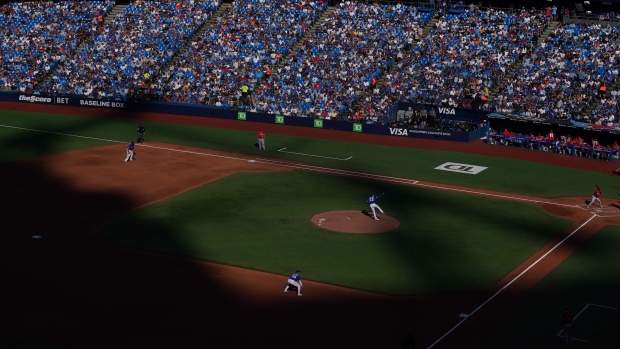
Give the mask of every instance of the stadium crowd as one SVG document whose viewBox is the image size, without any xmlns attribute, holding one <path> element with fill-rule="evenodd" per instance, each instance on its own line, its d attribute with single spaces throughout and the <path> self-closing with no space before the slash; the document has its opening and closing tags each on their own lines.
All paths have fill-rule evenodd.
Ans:
<svg viewBox="0 0 620 349">
<path fill-rule="evenodd" d="M 376 84 L 379 77 L 413 42 L 419 30 L 430 17 L 430 13 L 420 13 L 413 6 L 369 4 L 347 1 L 341 3 L 302 45 L 282 67 L 278 67 L 273 76 L 255 91 L 253 109 L 268 112 L 289 115 L 331 118 L 343 117 L 354 101 L 368 89 Z"/>
<path fill-rule="evenodd" d="M 551 19 L 539 11 L 533 10 L 514 12 L 493 9 L 481 10 L 471 5 L 458 12 L 448 13 L 439 20 L 429 35 L 421 39 L 417 46 L 401 60 L 397 64 L 398 68 L 388 74 L 384 83 L 373 91 L 365 100 L 363 106 L 364 112 L 371 110 L 393 110 L 390 105 L 399 102 L 409 102 L 430 104 L 453 107 L 477 108 L 489 97 L 489 89 L 497 85 L 505 73 L 526 53 Z"/>
<path fill-rule="evenodd" d="M 205 31 L 197 40 L 193 41 L 188 51 L 177 60 L 173 66 L 162 74 L 154 89 L 160 99 L 168 101 L 207 104 L 226 107 L 252 104 L 249 100 L 242 103 L 241 98 L 249 95 L 259 81 L 266 75 L 271 75 L 270 71 L 312 25 L 327 7 L 327 3 L 322 0 L 296 1 L 292 0 L 236 0 L 217 20 L 213 28 Z"/>
<path fill-rule="evenodd" d="M 523 64 L 515 73 L 515 78 L 508 81 L 499 94 L 489 104 L 487 109 L 507 114 L 516 114 L 524 116 L 567 120 L 572 119 L 581 120 L 580 114 L 587 105 L 595 100 L 598 96 L 607 98 L 607 87 L 616 79 L 620 65 L 620 36 L 617 28 L 596 23 L 587 25 L 559 25 L 536 50 L 524 58 Z M 583 122 L 613 122 L 609 107 L 602 106 L 595 114 L 587 115 Z"/>
<path fill-rule="evenodd" d="M 328 0 L 236 0 L 209 25 L 204 27 L 220 4 L 220 0 L 135 0 L 111 22 L 104 23 L 103 19 L 113 6 L 114 1 L 54 1 L 9 3 L 0 10 L 0 88 L 25 92 L 74 95 L 105 99 L 193 103 L 295 116 L 345 119 L 359 122 L 388 124 L 397 117 L 397 103 L 404 102 L 479 109 L 527 117 L 552 118 L 617 127 L 617 91 L 615 84 L 619 69 L 620 37 L 618 29 L 610 25 L 610 16 L 603 16 L 604 21 L 585 24 L 559 24 L 541 44 L 537 42 L 542 32 L 557 15 L 557 9 L 480 9 L 477 5 L 460 3 L 451 7 L 444 1 L 431 8 L 418 8 L 397 3 L 391 5 L 350 0 L 340 2 L 326 18 L 319 20 L 327 11 Z M 514 78 L 502 82 L 501 88 L 493 97 L 489 91 L 497 87 L 506 73 L 515 67 Z M 428 35 L 423 36 L 423 28 L 434 15 L 437 21 Z M 199 27 L 204 29 L 200 36 L 192 38 Z M 593 112 L 581 116 L 589 106 Z M 46 75 L 50 80 L 39 86 Z"/>
<path fill-rule="evenodd" d="M 118 16 L 112 22 L 101 25 L 96 36 L 81 47 L 76 54 L 67 58 L 62 66 L 54 72 L 53 79 L 42 87 L 42 91 L 49 93 L 58 93 L 108 99 L 125 100 L 136 91 L 143 89 L 152 76 L 156 75 L 159 71 L 187 41 L 204 21 L 208 20 L 219 4 L 217 0 L 192 0 L 181 2 L 170 0 L 134 1 Z"/>
<path fill-rule="evenodd" d="M 566 134 L 556 135 L 552 129 L 545 134 L 524 133 L 512 130 L 504 129 L 503 131 L 490 129 L 487 138 L 487 143 L 508 146 L 512 146 L 561 154 L 609 161 L 620 157 L 620 146 L 616 140 L 607 144 L 603 144 L 596 138 L 585 139 L 578 135 L 572 135 Z"/>
<path fill-rule="evenodd" d="M 0 89 L 9 90 L 17 90 L 27 93 L 32 93 L 38 90 L 38 85 L 45 75 L 70 56 L 83 41 L 97 29 L 99 16 L 103 16 L 112 9 L 114 1 L 75 1 L 57 2 L 49 1 L 9 3 L 0 8 L 0 72 Z"/>
</svg>

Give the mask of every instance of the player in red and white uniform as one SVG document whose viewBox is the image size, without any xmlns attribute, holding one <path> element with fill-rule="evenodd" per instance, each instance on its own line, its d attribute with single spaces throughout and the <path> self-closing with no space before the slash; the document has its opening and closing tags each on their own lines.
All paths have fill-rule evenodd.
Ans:
<svg viewBox="0 0 620 349">
<path fill-rule="evenodd" d="M 257 134 L 259 150 L 260 149 L 265 150 L 265 133 L 261 128 Z"/>
<path fill-rule="evenodd" d="M 603 207 L 602 203 L 599 197 L 602 195 L 602 187 L 601 189 L 598 185 L 597 188 L 597 190 L 593 193 L 590 201 L 587 205 L 587 209 L 588 208 L 596 201 L 597 201 L 600 207 Z"/>
</svg>

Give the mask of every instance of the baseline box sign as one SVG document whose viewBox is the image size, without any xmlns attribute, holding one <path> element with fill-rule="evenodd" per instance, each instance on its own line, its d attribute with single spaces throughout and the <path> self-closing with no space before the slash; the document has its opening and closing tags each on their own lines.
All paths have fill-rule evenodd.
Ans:
<svg viewBox="0 0 620 349">
<path fill-rule="evenodd" d="M 18 98 L 18 101 L 28 102 L 35 103 L 41 103 L 52 104 L 53 102 L 53 98 L 49 96 L 31 95 L 26 95 L 20 94 Z"/>
<path fill-rule="evenodd" d="M 78 99 L 78 103 L 80 106 L 99 107 L 109 108 L 120 109 L 125 109 L 124 102 L 110 101 L 88 99 Z M 66 103 L 69 104 L 69 101 Z M 70 100 L 70 98 L 67 99 Z"/>
<path fill-rule="evenodd" d="M 275 116 L 275 123 L 278 124 L 284 124 L 284 116 L 279 114 Z"/>
<path fill-rule="evenodd" d="M 247 118 L 247 116 L 246 112 L 243 112 L 239 111 L 237 115 L 237 119 L 240 120 L 244 120 L 244 122 Z"/>
<path fill-rule="evenodd" d="M 314 127 L 317 128 L 323 128 L 323 119 L 314 119 Z"/>
<path fill-rule="evenodd" d="M 353 132 L 362 132 L 362 124 L 360 123 L 353 123 Z"/>
</svg>

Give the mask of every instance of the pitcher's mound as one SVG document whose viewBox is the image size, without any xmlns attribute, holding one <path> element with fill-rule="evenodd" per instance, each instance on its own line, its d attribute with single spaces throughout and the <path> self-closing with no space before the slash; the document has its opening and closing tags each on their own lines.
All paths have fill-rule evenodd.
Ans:
<svg viewBox="0 0 620 349">
<path fill-rule="evenodd" d="M 317 226 L 329 230 L 345 233 L 364 234 L 381 233 L 396 229 L 401 224 L 395 218 L 378 213 L 377 216 L 380 220 L 374 220 L 372 213 L 365 210 L 361 211 L 349 210 L 331 211 L 317 214 L 312 217 L 311 221 Z"/>
</svg>

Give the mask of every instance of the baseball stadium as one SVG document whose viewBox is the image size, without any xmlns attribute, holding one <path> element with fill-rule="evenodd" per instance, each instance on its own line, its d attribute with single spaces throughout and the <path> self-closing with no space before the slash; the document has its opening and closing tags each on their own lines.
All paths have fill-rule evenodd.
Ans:
<svg viewBox="0 0 620 349">
<path fill-rule="evenodd" d="M 103 1 L 4 1 L 0 10 L 0 179 L 4 183 L 0 243 L 0 345 L 4 348 L 62 349 L 79 348 L 237 348 L 279 346 L 299 348 L 551 349 L 556 348 L 597 349 L 620 348 L 620 263 L 616 249 L 620 244 L 620 132 L 617 77 L 620 66 L 620 19 L 616 2 L 499 4 L 476 2 L 276 0 Z"/>
</svg>

